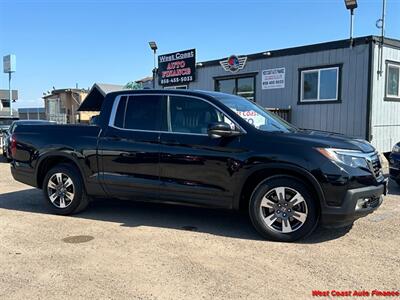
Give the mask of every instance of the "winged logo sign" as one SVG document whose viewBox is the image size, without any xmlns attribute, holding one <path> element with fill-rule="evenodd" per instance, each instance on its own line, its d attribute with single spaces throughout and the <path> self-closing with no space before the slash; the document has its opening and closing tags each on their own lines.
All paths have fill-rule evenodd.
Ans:
<svg viewBox="0 0 400 300">
<path fill-rule="evenodd" d="M 225 60 L 220 61 L 221 66 L 222 66 L 225 71 L 229 71 L 233 73 L 235 73 L 244 68 L 245 64 L 246 64 L 247 58 L 246 56 L 241 56 L 241 57 L 234 55 L 232 55 Z"/>
</svg>

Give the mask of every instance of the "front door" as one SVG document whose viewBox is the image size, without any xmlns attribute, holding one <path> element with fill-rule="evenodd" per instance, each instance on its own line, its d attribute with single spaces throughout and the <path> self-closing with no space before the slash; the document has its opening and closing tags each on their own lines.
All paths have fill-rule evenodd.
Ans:
<svg viewBox="0 0 400 300">
<path fill-rule="evenodd" d="M 159 193 L 159 166 L 160 152 L 159 133 L 163 128 L 163 119 L 165 102 L 163 96 L 153 95 L 133 95 L 129 96 L 121 96 L 117 97 L 112 113 L 109 126 L 102 132 L 99 143 L 100 164 L 102 167 L 102 182 L 109 196 L 124 199 L 158 199 Z"/>
<path fill-rule="evenodd" d="M 167 99 L 168 113 L 168 132 L 162 132 L 160 138 L 161 145 L 160 172 L 161 187 L 160 195 L 165 201 L 184 202 L 221 207 L 230 207 L 232 203 L 234 184 L 233 178 L 238 166 L 241 152 L 240 145 L 240 137 L 222 138 L 210 138 L 207 133 L 208 125 L 214 122 L 229 121 L 223 113 L 209 102 L 195 97 L 171 95 Z"/>
</svg>

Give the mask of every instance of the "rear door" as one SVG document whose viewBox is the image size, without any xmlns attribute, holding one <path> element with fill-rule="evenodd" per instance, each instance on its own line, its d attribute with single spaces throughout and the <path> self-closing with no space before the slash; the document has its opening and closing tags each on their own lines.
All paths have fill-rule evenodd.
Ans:
<svg viewBox="0 0 400 300">
<path fill-rule="evenodd" d="M 222 207 L 230 207 L 232 203 L 234 184 L 233 177 L 240 166 L 240 156 L 243 151 L 240 147 L 240 137 L 220 138 L 210 138 L 207 133 L 208 126 L 212 123 L 221 121 L 230 122 L 232 126 L 236 126 L 223 113 L 209 102 L 203 99 L 195 97 L 178 95 L 170 95 L 167 100 L 167 107 L 168 132 L 162 132 L 160 137 L 161 145 L 160 170 L 161 188 L 160 198 L 166 201 L 175 201 Z"/>
<path fill-rule="evenodd" d="M 99 151 L 101 160 L 103 184 L 109 196 L 124 199 L 158 199 L 159 195 L 159 173 L 160 145 L 159 141 L 160 135 L 160 130 L 166 130 L 165 111 L 165 102 L 163 96 L 147 94 L 148 95 L 136 95 L 118 96 L 114 104 L 111 114 L 109 126 L 102 133 L 99 142 Z"/>
</svg>

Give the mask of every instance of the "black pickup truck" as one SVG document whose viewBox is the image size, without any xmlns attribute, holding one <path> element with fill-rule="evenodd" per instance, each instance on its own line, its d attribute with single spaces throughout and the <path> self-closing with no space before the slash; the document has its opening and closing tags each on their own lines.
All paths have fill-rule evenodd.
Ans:
<svg viewBox="0 0 400 300">
<path fill-rule="evenodd" d="M 247 211 L 256 229 L 266 238 L 281 241 L 294 241 L 311 233 L 319 223 L 331 226 L 342 226 L 350 224 L 356 219 L 370 213 L 379 207 L 387 190 L 387 182 L 382 173 L 378 154 L 368 142 L 331 133 L 296 128 L 250 101 L 240 97 L 221 93 L 201 91 L 142 90 L 138 91 L 121 91 L 108 94 L 103 102 L 101 112 L 94 125 L 82 125 L 18 126 L 11 137 L 11 171 L 15 179 L 43 190 L 46 202 L 55 213 L 65 215 L 79 212 L 86 207 L 90 199 L 111 198 L 186 204 Z"/>
</svg>

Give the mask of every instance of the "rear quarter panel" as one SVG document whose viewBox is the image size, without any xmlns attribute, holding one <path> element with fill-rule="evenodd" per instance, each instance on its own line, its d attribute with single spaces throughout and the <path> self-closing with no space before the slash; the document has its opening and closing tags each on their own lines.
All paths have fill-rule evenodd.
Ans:
<svg viewBox="0 0 400 300">
<path fill-rule="evenodd" d="M 22 169 L 26 172 L 31 172 L 36 182 L 38 168 L 47 158 L 57 156 L 62 156 L 75 162 L 80 170 L 86 186 L 94 183 L 98 184 L 97 139 L 101 130 L 98 126 L 78 125 L 21 125 L 16 128 L 14 135 L 17 142 L 17 151 L 15 156 L 13 157 L 16 168 Z"/>
</svg>

